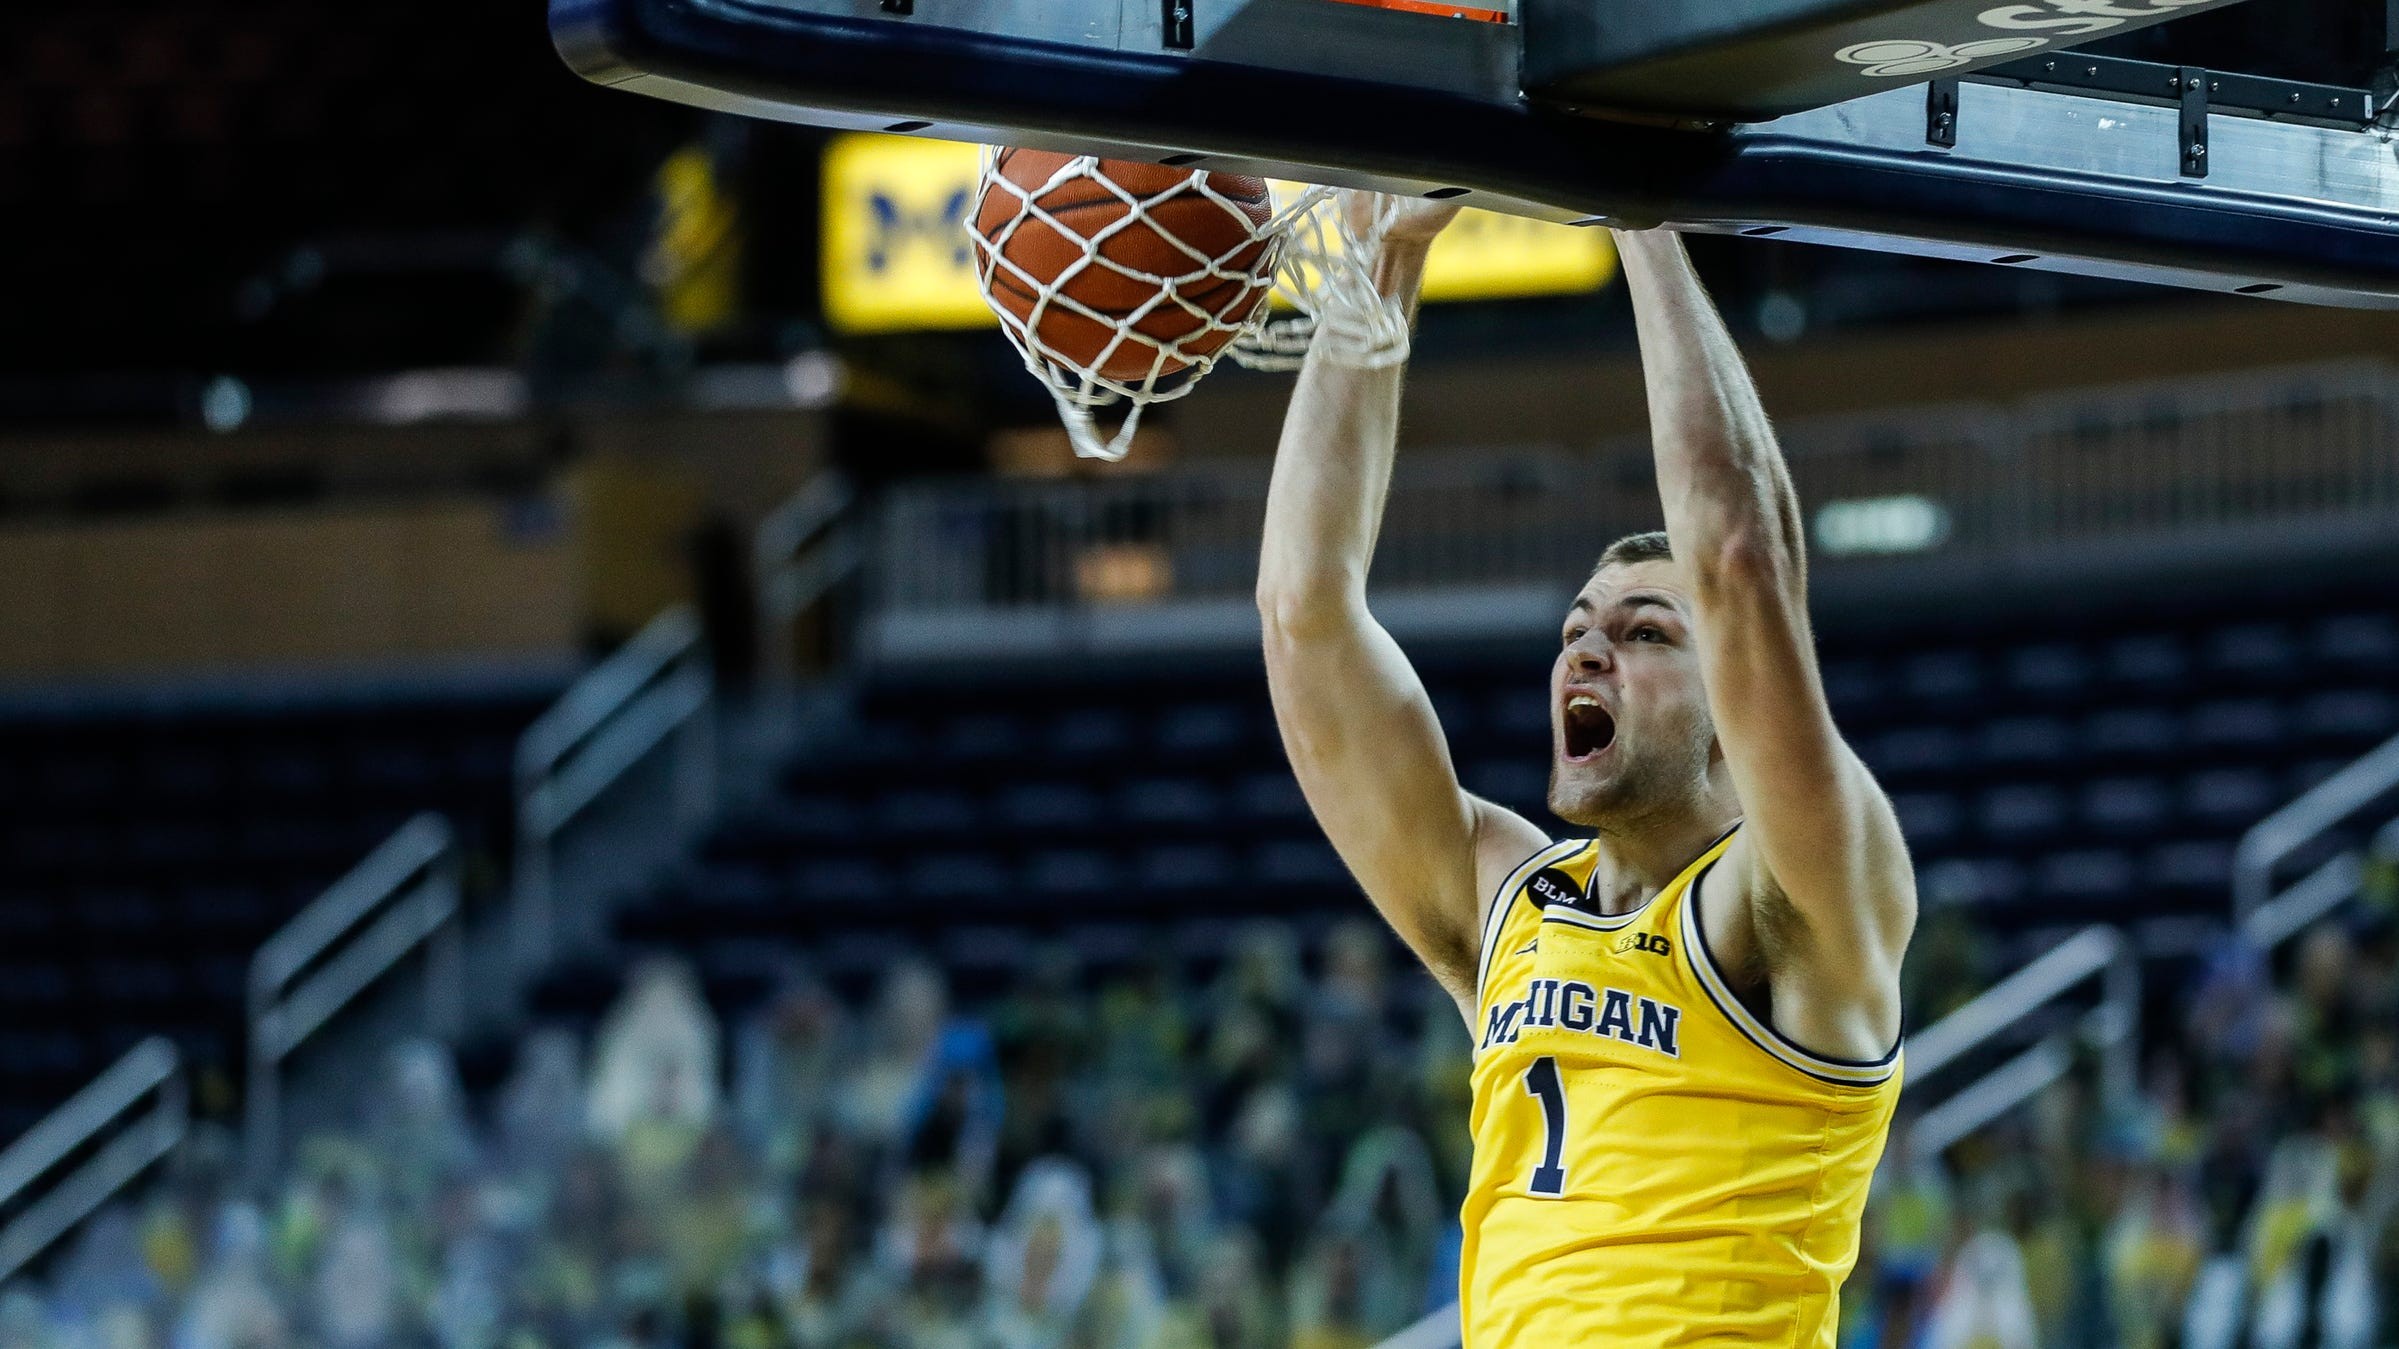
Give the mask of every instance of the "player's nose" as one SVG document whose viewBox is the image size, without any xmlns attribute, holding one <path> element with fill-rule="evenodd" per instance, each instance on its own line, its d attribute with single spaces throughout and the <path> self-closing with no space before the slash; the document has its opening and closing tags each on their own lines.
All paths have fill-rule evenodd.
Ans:
<svg viewBox="0 0 2399 1349">
<path fill-rule="evenodd" d="M 1597 672 L 1612 669 L 1613 647 L 1604 637 L 1596 633 L 1583 635 L 1567 648 L 1567 662 L 1570 670 L 1580 672 Z"/>
</svg>

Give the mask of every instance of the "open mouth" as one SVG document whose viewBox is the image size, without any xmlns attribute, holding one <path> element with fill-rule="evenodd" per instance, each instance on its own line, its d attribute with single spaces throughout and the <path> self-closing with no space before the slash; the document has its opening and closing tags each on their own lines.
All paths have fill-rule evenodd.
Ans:
<svg viewBox="0 0 2399 1349">
<path fill-rule="evenodd" d="M 1570 695 L 1563 712 L 1563 757 L 1567 763 L 1587 763 L 1606 751 L 1613 744 L 1616 728 L 1615 719 L 1600 702 L 1590 694 L 1577 692 Z"/>
</svg>

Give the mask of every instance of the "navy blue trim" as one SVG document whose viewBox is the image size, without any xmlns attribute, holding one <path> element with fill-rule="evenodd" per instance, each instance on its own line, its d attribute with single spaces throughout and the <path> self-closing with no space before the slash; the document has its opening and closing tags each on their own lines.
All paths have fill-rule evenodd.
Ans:
<svg viewBox="0 0 2399 1349">
<path fill-rule="evenodd" d="M 1506 915 L 1512 911 L 1525 886 L 1514 882 L 1527 865 L 1565 843 L 1576 842 L 1578 852 L 1589 840 L 1558 839 L 1549 841 L 1511 867 L 1501 880 L 1499 891 L 1494 895 L 1492 912 L 1484 916 L 1481 932 L 1482 947 L 1478 952 L 1478 967 L 1475 994 L 1476 1008 L 1481 1009 L 1490 966 L 1496 959 L 1496 944 L 1506 924 Z"/>
<path fill-rule="evenodd" d="M 1694 877 L 1684 896 L 1694 940 L 1685 943 L 1687 962 L 1706 961 L 1707 971 L 1694 970 L 1697 983 L 1728 1025 L 1780 1063 L 1828 1085 L 1852 1089 L 1874 1089 L 1889 1081 L 1860 1082 L 1821 1074 L 1788 1059 L 1753 1034 L 1742 1017 L 1724 1005 L 1707 976 L 1710 972 L 1730 990 L 1735 986 L 1713 954 L 1706 937 L 1704 918 L 1697 907 L 1701 887 L 1716 863 L 1712 860 Z M 1876 1060 L 1848 1060 L 1807 1049 L 1775 1030 L 1769 1020 L 1749 1014 L 1789 1052 L 1836 1067 L 1865 1070 L 1889 1068 L 1895 1064 L 1904 1045 L 1904 1030 L 1888 1053 Z"/>
</svg>

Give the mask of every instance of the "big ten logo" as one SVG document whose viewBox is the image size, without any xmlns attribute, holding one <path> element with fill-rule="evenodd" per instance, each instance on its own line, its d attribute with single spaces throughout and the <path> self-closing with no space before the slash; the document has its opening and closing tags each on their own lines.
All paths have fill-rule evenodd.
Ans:
<svg viewBox="0 0 2399 1349">
<path fill-rule="evenodd" d="M 822 257 L 823 298 L 827 319 L 838 330 L 854 333 L 985 326 L 996 322 L 976 285 L 973 251 L 963 222 L 980 174 L 979 146 L 874 134 L 838 137 L 827 150 L 823 172 Z"/>
<path fill-rule="evenodd" d="M 2019 36 L 1986 38 L 1947 43 L 1919 39 L 1886 39 L 1851 44 L 1835 53 L 1837 60 L 1863 67 L 1861 74 L 1876 78 L 1924 77 L 1985 60 L 2039 49 L 2057 40 L 2086 38 L 2135 22 L 2161 19 L 2179 10 L 2225 2 L 2221 0 L 2039 0 L 1988 8 L 1977 13 L 1977 23 L 1986 28 Z"/>
<path fill-rule="evenodd" d="M 1631 933 L 1620 939 L 1613 949 L 1619 954 L 1638 952 L 1656 955 L 1670 955 L 1672 950 L 1671 940 L 1655 933 Z"/>
</svg>

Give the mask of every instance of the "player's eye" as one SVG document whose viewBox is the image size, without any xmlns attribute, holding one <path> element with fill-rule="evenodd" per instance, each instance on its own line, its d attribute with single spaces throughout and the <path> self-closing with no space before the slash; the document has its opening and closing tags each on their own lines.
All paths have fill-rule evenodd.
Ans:
<svg viewBox="0 0 2399 1349">
<path fill-rule="evenodd" d="M 1639 641 L 1660 642 L 1664 641 L 1664 632 L 1655 626 L 1643 625 L 1634 629 L 1630 635 L 1633 640 Z"/>
<path fill-rule="evenodd" d="M 1567 629 L 1562 635 L 1562 645 L 1571 645 L 1587 633 L 1588 629 L 1581 627 Z"/>
</svg>

